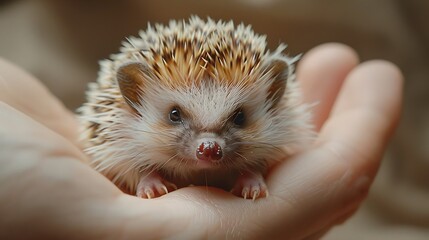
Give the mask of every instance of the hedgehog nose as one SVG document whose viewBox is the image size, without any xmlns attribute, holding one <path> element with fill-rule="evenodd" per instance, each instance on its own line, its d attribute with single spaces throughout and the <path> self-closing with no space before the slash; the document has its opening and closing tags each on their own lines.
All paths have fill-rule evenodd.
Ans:
<svg viewBox="0 0 429 240">
<path fill-rule="evenodd" d="M 215 160 L 219 160 L 221 159 L 223 155 L 221 146 L 216 142 L 214 141 L 205 141 L 200 144 L 196 151 L 196 157 L 200 160 L 206 161 Z"/>
</svg>

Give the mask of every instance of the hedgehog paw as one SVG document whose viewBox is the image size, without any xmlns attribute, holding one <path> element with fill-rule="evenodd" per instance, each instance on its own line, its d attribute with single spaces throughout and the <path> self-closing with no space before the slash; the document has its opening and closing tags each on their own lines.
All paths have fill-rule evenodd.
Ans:
<svg viewBox="0 0 429 240">
<path fill-rule="evenodd" d="M 264 179 L 261 173 L 256 173 L 246 172 L 241 175 L 237 178 L 236 182 L 231 192 L 236 195 L 244 198 L 245 199 L 252 199 L 253 201 L 257 199 L 257 198 L 268 197 L 268 189 L 264 181 Z"/>
<path fill-rule="evenodd" d="M 149 173 L 141 177 L 139 182 L 137 186 L 136 195 L 136 197 L 149 199 L 159 197 L 168 193 L 169 192 L 177 189 L 176 185 L 167 181 L 161 177 L 158 173 Z"/>
</svg>

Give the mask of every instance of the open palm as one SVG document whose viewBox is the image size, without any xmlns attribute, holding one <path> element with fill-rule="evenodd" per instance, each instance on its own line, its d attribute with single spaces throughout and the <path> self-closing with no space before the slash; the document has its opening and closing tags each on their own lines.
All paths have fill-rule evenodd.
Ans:
<svg viewBox="0 0 429 240">
<path fill-rule="evenodd" d="M 345 220 L 354 212 L 365 197 L 378 169 L 383 152 L 399 118 L 402 86 L 402 76 L 395 66 L 383 61 L 372 61 L 360 64 L 356 54 L 348 47 L 338 44 L 325 44 L 314 49 L 304 56 L 298 66 L 297 75 L 303 90 L 306 103 L 319 102 L 314 109 L 314 123 L 319 134 L 317 141 L 304 152 L 289 159 L 272 170 L 267 178 L 270 197 L 253 202 L 239 198 L 218 189 L 203 187 L 190 187 L 177 190 L 162 197 L 149 200 L 137 198 L 123 193 L 104 177 L 85 164 L 87 158 L 80 149 L 77 140 L 77 124 L 72 114 L 35 79 L 16 67 L 4 61 L 0 61 L 0 238 L 96 238 L 156 238 L 169 237 L 174 239 L 231 238 L 271 238 L 288 239 L 317 238 L 333 226 Z"/>
</svg>

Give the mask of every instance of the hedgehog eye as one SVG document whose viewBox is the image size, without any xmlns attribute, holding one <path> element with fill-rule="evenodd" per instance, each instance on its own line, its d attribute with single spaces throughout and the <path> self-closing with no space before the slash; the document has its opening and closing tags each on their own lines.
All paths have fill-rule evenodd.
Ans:
<svg viewBox="0 0 429 240">
<path fill-rule="evenodd" d="M 237 110 L 234 116 L 233 123 L 238 126 L 243 126 L 245 122 L 246 119 L 243 110 L 239 109 L 241 110 Z"/>
<path fill-rule="evenodd" d="M 171 120 L 174 124 L 175 123 L 181 122 L 182 119 L 181 116 L 179 109 L 175 107 L 176 108 L 174 108 L 170 111 L 169 116 L 170 122 Z"/>
</svg>

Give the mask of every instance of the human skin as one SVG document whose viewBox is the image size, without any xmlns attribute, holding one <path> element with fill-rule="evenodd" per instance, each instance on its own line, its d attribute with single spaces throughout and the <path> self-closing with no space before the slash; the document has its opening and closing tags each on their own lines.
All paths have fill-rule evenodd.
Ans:
<svg viewBox="0 0 429 240">
<path fill-rule="evenodd" d="M 271 196 L 256 201 L 246 200 L 215 188 L 203 187 L 188 187 L 177 190 L 159 198 L 147 200 L 124 194 L 113 184 L 86 164 L 87 158 L 80 148 L 77 139 L 78 132 L 75 118 L 38 80 L 6 61 L 0 59 L 0 239 L 50 238 L 63 239 L 139 238 L 152 239 L 166 238 L 183 239 L 227 238 L 252 239 L 317 239 L 333 226 L 342 222 L 352 215 L 363 201 L 376 174 L 385 148 L 398 122 L 401 107 L 403 78 L 398 68 L 389 62 L 378 60 L 360 63 L 356 53 L 347 46 L 332 43 L 319 46 L 307 53 L 298 65 L 297 77 L 302 87 L 305 101 L 309 103 L 319 102 L 313 109 L 315 127 L 319 134 L 315 143 L 306 150 L 281 163 L 270 171 L 266 181 Z"/>
</svg>

